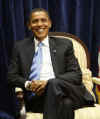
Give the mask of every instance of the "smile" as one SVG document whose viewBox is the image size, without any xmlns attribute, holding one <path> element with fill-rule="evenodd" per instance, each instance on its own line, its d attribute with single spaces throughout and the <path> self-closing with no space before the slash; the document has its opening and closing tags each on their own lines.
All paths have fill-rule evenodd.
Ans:
<svg viewBox="0 0 100 119">
<path fill-rule="evenodd" d="M 44 27 L 46 28 L 39 28 L 35 29 L 35 31 L 41 33 L 46 32 L 44 31 L 48 28 Z"/>
</svg>

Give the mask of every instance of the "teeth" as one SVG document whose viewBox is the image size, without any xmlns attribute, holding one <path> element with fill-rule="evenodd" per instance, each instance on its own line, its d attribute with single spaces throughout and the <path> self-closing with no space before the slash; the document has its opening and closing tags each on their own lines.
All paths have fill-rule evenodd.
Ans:
<svg viewBox="0 0 100 119">
<path fill-rule="evenodd" d="M 43 32 L 45 30 L 43 29 L 39 29 L 38 32 Z"/>
</svg>

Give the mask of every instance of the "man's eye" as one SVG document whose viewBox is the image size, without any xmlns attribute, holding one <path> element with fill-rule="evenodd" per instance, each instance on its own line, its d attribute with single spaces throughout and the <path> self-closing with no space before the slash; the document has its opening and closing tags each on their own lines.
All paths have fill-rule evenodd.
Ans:
<svg viewBox="0 0 100 119">
<path fill-rule="evenodd" d="M 36 23 L 38 21 L 36 20 L 32 20 L 32 23 Z"/>
<path fill-rule="evenodd" d="M 48 20 L 46 19 L 41 19 L 42 22 L 46 22 Z"/>
</svg>

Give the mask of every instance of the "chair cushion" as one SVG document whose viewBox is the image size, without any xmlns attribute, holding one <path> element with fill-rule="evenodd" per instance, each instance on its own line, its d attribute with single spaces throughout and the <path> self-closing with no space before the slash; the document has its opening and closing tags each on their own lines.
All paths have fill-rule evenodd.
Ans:
<svg viewBox="0 0 100 119">
<path fill-rule="evenodd" d="M 43 114 L 41 113 L 37 113 L 27 112 L 26 115 L 26 119 L 43 119 Z"/>
<path fill-rule="evenodd" d="M 88 107 L 82 108 L 75 110 L 75 118 L 73 119 L 100 119 L 100 105 L 99 104 L 95 104 L 95 107 Z M 43 119 L 43 114 L 37 113 L 27 112 L 26 119 Z"/>
<path fill-rule="evenodd" d="M 100 105 L 99 104 L 95 104 L 95 107 L 87 107 L 76 110 L 75 111 L 75 118 L 73 119 L 100 119 Z"/>
</svg>

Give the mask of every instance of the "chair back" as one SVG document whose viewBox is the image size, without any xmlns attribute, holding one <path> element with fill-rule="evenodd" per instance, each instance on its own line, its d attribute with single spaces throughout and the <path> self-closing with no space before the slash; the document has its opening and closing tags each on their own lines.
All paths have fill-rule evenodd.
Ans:
<svg viewBox="0 0 100 119">
<path fill-rule="evenodd" d="M 90 68 L 90 60 L 88 50 L 85 44 L 76 36 L 68 33 L 60 32 L 51 32 L 50 31 L 49 36 L 60 38 L 63 38 L 71 40 L 73 44 L 75 56 L 77 57 L 79 63 L 81 68 L 83 69 L 88 68 Z"/>
</svg>

